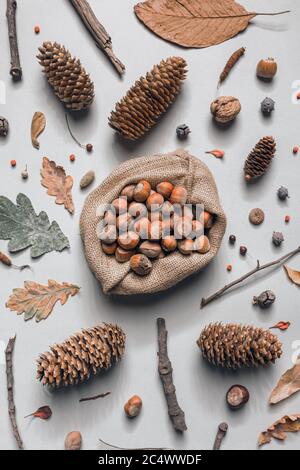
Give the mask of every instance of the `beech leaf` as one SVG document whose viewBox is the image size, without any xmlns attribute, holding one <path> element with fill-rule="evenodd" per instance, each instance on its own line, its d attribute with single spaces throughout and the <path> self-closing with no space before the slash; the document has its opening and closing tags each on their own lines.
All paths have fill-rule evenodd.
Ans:
<svg viewBox="0 0 300 470">
<path fill-rule="evenodd" d="M 36 417 L 44 420 L 48 420 L 52 415 L 52 411 L 50 407 L 48 406 L 44 406 L 42 407 L 41 407 L 33 413 L 29 414 L 30 415 L 25 416 L 25 418 L 32 417 Z"/>
<path fill-rule="evenodd" d="M 271 393 L 269 400 L 269 404 L 274 404 L 278 403 L 294 394 L 300 390 L 300 355 L 298 359 L 299 362 L 295 364 L 292 368 L 286 371 L 281 377 L 279 381 L 276 386 Z"/>
<path fill-rule="evenodd" d="M 273 326 L 269 328 L 272 329 L 281 329 L 279 330 L 284 331 L 288 329 L 291 324 L 292 323 L 288 322 L 281 321 L 276 324 Z"/>
<path fill-rule="evenodd" d="M 300 414 L 293 415 L 288 415 L 284 416 L 269 427 L 266 431 L 262 432 L 259 436 L 258 445 L 261 446 L 271 442 L 272 438 L 283 441 L 287 438 L 287 433 L 292 432 L 298 432 L 300 429 Z"/>
<path fill-rule="evenodd" d="M 284 269 L 285 269 L 288 276 L 291 281 L 295 284 L 300 286 L 300 272 L 292 269 L 290 268 L 286 265 L 284 265 Z"/>
<path fill-rule="evenodd" d="M 37 149 L 41 148 L 40 147 L 39 141 L 37 139 L 39 135 L 43 132 L 46 126 L 46 120 L 45 115 L 41 112 L 35 112 L 35 113 L 32 120 L 31 129 L 31 135 L 32 145 Z"/>
<path fill-rule="evenodd" d="M 72 196 L 73 178 L 69 174 L 67 177 L 64 168 L 56 165 L 55 161 L 51 161 L 46 157 L 44 157 L 41 170 L 42 182 L 41 180 L 42 185 L 48 189 L 47 194 L 52 196 L 56 196 L 55 204 L 62 205 L 72 214 L 74 213 L 74 206 Z"/>
<path fill-rule="evenodd" d="M 16 200 L 16 205 L 6 197 L 0 195 L 0 239 L 5 240 L 9 240 L 8 248 L 10 252 L 17 252 L 25 249 L 31 247 L 30 253 L 32 258 L 36 258 L 46 253 L 53 251 L 61 251 L 70 246 L 68 238 L 62 232 L 58 224 L 54 221 L 50 224 L 49 218 L 45 212 L 41 212 L 38 216 L 35 212 L 29 198 L 25 194 L 19 193 Z"/>
<path fill-rule="evenodd" d="M 134 7 L 135 14 L 146 26 L 156 34 L 164 39 L 182 46 L 187 47 L 201 48 L 210 46 L 221 43 L 233 37 L 248 27 L 250 21 L 255 17 L 259 15 L 273 15 L 282 14 L 288 12 L 270 13 L 263 13 L 249 12 L 241 5 L 232 0 L 147 0 L 147 1 L 139 3 Z"/>
<path fill-rule="evenodd" d="M 13 292 L 6 303 L 6 307 L 20 315 L 24 313 L 24 320 L 26 321 L 31 319 L 35 316 L 36 322 L 46 319 L 52 311 L 56 303 L 60 301 L 61 305 L 65 304 L 70 296 L 74 296 L 79 292 L 80 288 L 74 284 L 64 283 L 61 284 L 53 280 L 48 280 L 48 285 L 42 285 L 32 281 L 24 281 L 24 288 L 17 288 L 13 289 Z"/>
</svg>

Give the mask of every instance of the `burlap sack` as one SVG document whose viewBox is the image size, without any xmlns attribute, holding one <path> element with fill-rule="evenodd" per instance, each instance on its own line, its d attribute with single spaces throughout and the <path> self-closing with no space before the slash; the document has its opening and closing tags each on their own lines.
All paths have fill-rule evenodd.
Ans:
<svg viewBox="0 0 300 470">
<path fill-rule="evenodd" d="M 206 266 L 216 255 L 220 246 L 226 227 L 226 217 L 221 207 L 215 182 L 213 177 L 206 165 L 182 149 L 167 154 L 143 157 L 129 160 L 118 166 L 102 184 L 87 197 L 82 212 L 80 222 L 80 230 L 87 261 L 92 271 L 100 282 L 105 294 L 110 293 L 124 295 L 152 293 L 168 289 L 190 275 L 197 272 Z M 153 262 L 153 268 L 150 274 L 144 277 L 139 276 L 130 271 L 129 262 L 122 264 L 118 263 L 113 256 L 108 256 L 102 252 L 101 246 L 96 233 L 96 228 L 99 221 L 96 215 L 97 208 L 100 204 L 111 203 L 126 185 L 135 183 L 144 178 L 154 185 L 166 179 L 176 185 L 184 185 L 188 192 L 188 203 L 195 204 L 203 203 L 206 210 L 216 215 L 216 220 L 209 234 L 211 249 L 206 255 L 196 253 L 186 256 L 177 251 L 163 258 Z"/>
</svg>

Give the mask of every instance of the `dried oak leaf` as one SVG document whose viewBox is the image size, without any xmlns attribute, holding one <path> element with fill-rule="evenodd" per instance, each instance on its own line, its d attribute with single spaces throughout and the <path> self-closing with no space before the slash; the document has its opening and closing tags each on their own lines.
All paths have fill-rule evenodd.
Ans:
<svg viewBox="0 0 300 470">
<path fill-rule="evenodd" d="M 300 286 L 300 271 L 297 271 L 290 268 L 286 265 L 284 265 L 284 269 L 285 269 L 288 276 L 291 281 L 295 284 Z"/>
<path fill-rule="evenodd" d="M 273 326 L 269 328 L 272 329 L 281 329 L 279 330 L 284 331 L 288 329 L 291 324 L 290 322 L 281 321 L 276 324 Z"/>
<path fill-rule="evenodd" d="M 182 46 L 187 47 L 201 48 L 210 46 L 221 43 L 233 37 L 247 28 L 249 23 L 252 19 L 261 13 L 249 12 L 241 5 L 232 0 L 147 0 L 147 1 L 139 3 L 134 7 L 135 14 L 146 26 L 156 34 L 164 39 Z M 286 12 L 275 13 L 277 14 L 286 13 Z"/>
<path fill-rule="evenodd" d="M 276 386 L 271 393 L 269 400 L 269 404 L 274 404 L 278 403 L 294 394 L 300 390 L 300 356 L 298 359 L 299 362 L 295 364 L 292 368 L 286 371 L 281 377 L 279 381 Z"/>
<path fill-rule="evenodd" d="M 285 440 L 288 432 L 298 432 L 300 429 L 300 414 L 296 414 L 294 415 L 287 415 L 283 417 L 270 426 L 266 431 L 262 432 L 259 436 L 258 444 L 261 446 L 271 442 L 272 438 L 279 440 Z"/>
<path fill-rule="evenodd" d="M 13 292 L 6 303 L 6 307 L 20 315 L 24 313 L 24 320 L 26 321 L 31 319 L 35 316 L 36 321 L 38 322 L 45 319 L 49 316 L 57 302 L 60 301 L 61 305 L 65 304 L 70 296 L 74 296 L 79 292 L 80 288 L 74 284 L 64 283 L 61 284 L 53 280 L 48 280 L 48 285 L 42 285 L 32 281 L 24 281 L 24 288 L 17 288 L 13 289 Z"/>
<path fill-rule="evenodd" d="M 52 415 L 52 411 L 50 407 L 46 405 L 39 408 L 33 413 L 32 413 L 24 417 L 26 418 L 31 417 L 35 417 L 39 418 L 43 420 L 48 420 Z"/>
<path fill-rule="evenodd" d="M 46 126 L 46 120 L 45 115 L 41 112 L 35 112 L 35 113 L 32 120 L 31 129 L 31 138 L 33 147 L 37 149 L 41 148 L 40 147 L 39 141 L 37 139 L 39 135 L 43 132 Z"/>
<path fill-rule="evenodd" d="M 56 196 L 55 204 L 61 205 L 63 204 L 70 214 L 74 214 L 74 206 L 72 196 L 73 178 L 69 174 L 67 177 L 64 168 L 56 165 L 55 161 L 51 161 L 46 157 L 44 157 L 41 170 L 42 182 L 41 180 L 42 185 L 48 189 L 47 194 L 52 196 Z"/>
<path fill-rule="evenodd" d="M 34 210 L 29 198 L 21 193 L 17 195 L 16 205 L 10 200 L 4 196 L 0 196 L 0 239 L 5 240 L 10 240 L 8 246 L 9 252 L 17 252 L 27 248 L 31 247 L 30 253 L 32 258 L 36 258 L 46 253 L 53 251 L 61 251 L 70 246 L 68 238 L 62 232 L 57 222 L 53 221 L 51 224 L 47 215 L 44 211 L 37 215 Z"/>
</svg>

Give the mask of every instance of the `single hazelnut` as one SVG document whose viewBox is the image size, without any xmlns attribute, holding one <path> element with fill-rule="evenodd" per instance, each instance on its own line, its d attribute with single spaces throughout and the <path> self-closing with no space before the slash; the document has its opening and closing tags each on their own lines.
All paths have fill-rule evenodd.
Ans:
<svg viewBox="0 0 300 470">
<path fill-rule="evenodd" d="M 137 274 L 141 276 L 145 276 L 149 274 L 151 272 L 152 268 L 152 264 L 149 258 L 146 256 L 142 254 L 136 254 L 131 257 L 130 262 L 130 266 L 133 271 Z"/>
<path fill-rule="evenodd" d="M 117 231 L 115 226 L 113 225 L 108 225 L 100 229 L 99 237 L 102 242 L 108 244 L 114 244 L 117 238 Z"/>
<path fill-rule="evenodd" d="M 169 236 L 162 239 L 162 245 L 163 249 L 167 252 L 171 252 L 176 250 L 177 246 L 177 241 L 175 237 L 173 236 Z"/>
<path fill-rule="evenodd" d="M 182 205 L 186 204 L 187 200 L 187 190 L 183 187 L 179 186 L 175 186 L 173 190 L 170 197 L 170 202 L 173 204 L 178 204 Z"/>
<path fill-rule="evenodd" d="M 128 185 L 122 190 L 121 195 L 127 198 L 127 202 L 129 203 L 133 201 L 133 197 L 135 186 L 136 185 Z"/>
<path fill-rule="evenodd" d="M 116 251 L 117 247 L 117 243 L 109 244 L 103 243 L 102 241 L 101 245 L 103 252 L 107 255 L 114 255 Z"/>
<path fill-rule="evenodd" d="M 153 240 L 160 240 L 162 237 L 162 229 L 163 231 L 162 222 L 158 220 L 157 221 L 153 221 L 151 224 L 150 231 L 150 239 Z"/>
<path fill-rule="evenodd" d="M 186 206 L 182 207 L 182 217 L 191 219 L 192 220 L 194 219 L 193 208 L 188 205 L 184 205 Z"/>
<path fill-rule="evenodd" d="M 163 217 L 170 217 L 173 213 L 174 215 L 174 207 L 169 201 L 165 201 L 163 205 L 161 210 Z"/>
<path fill-rule="evenodd" d="M 139 396 L 135 395 L 134 396 L 130 398 L 124 406 L 124 410 L 127 417 L 132 418 L 136 417 L 140 414 L 142 407 L 142 400 Z"/>
<path fill-rule="evenodd" d="M 157 193 L 161 194 L 165 199 L 169 199 L 174 188 L 174 186 L 172 183 L 168 182 L 164 181 L 166 182 L 162 182 L 157 185 L 156 188 Z"/>
<path fill-rule="evenodd" d="M 241 106 L 240 101 L 236 98 L 232 96 L 221 96 L 211 103 L 211 112 L 215 120 L 220 123 L 227 123 L 235 119 L 241 110 Z"/>
<path fill-rule="evenodd" d="M 192 223 L 192 229 L 193 235 L 194 237 L 198 237 L 202 235 L 203 235 L 204 230 L 204 226 L 203 225 L 200 221 L 196 220 L 193 220 Z"/>
<path fill-rule="evenodd" d="M 139 235 L 141 239 L 147 239 L 150 237 L 151 229 L 151 224 L 148 218 L 146 217 L 142 217 L 137 220 L 133 222 L 133 230 Z"/>
<path fill-rule="evenodd" d="M 122 197 L 119 197 L 112 202 L 112 205 L 117 214 L 121 214 L 127 211 L 127 202 L 126 198 Z"/>
<path fill-rule="evenodd" d="M 118 243 L 121 247 L 122 248 L 126 250 L 131 250 L 136 248 L 140 240 L 140 239 L 139 235 L 135 232 L 133 231 L 129 231 L 129 232 L 122 234 L 118 237 Z"/>
<path fill-rule="evenodd" d="M 184 255 L 190 255 L 194 250 L 194 241 L 190 239 L 184 239 L 186 240 L 182 240 L 178 241 L 178 248 L 180 252 Z"/>
<path fill-rule="evenodd" d="M 172 231 L 171 227 L 171 223 L 169 219 L 165 220 L 162 220 L 161 223 L 161 228 L 162 236 L 163 238 L 168 236 L 170 235 Z"/>
<path fill-rule="evenodd" d="M 153 212 L 156 211 L 160 210 L 164 202 L 164 199 L 162 195 L 156 192 L 153 192 L 147 199 L 146 204 L 147 208 Z"/>
<path fill-rule="evenodd" d="M 134 190 L 133 197 L 136 202 L 145 202 L 149 196 L 151 191 L 151 187 L 150 183 L 145 180 L 141 180 L 143 181 L 138 182 Z"/>
<path fill-rule="evenodd" d="M 212 227 L 213 223 L 213 215 L 206 211 L 204 211 L 201 218 L 203 222 L 205 229 L 210 229 Z"/>
<path fill-rule="evenodd" d="M 129 226 L 133 220 L 131 215 L 130 214 L 126 212 L 118 216 L 116 220 L 116 224 L 117 228 L 119 231 L 119 233 L 123 233 L 127 231 L 128 231 Z"/>
<path fill-rule="evenodd" d="M 133 202 L 129 203 L 128 212 L 132 217 L 143 217 L 147 215 L 147 209 L 145 205 L 141 203 Z"/>
<path fill-rule="evenodd" d="M 103 219 L 106 225 L 115 225 L 116 223 L 116 214 L 114 210 L 109 210 L 105 212 L 104 217 Z"/>
<path fill-rule="evenodd" d="M 153 211 L 149 210 L 148 213 L 148 218 L 150 222 L 156 221 L 158 220 L 162 221 L 163 215 L 161 211 L 162 210 Z"/>
<path fill-rule="evenodd" d="M 235 410 L 239 409 L 245 405 L 249 400 L 250 396 L 249 392 L 245 386 L 241 385 L 233 385 L 228 391 L 226 395 L 226 401 L 230 408 Z"/>
<path fill-rule="evenodd" d="M 125 250 L 119 246 L 116 249 L 115 253 L 115 257 L 118 262 L 120 263 L 124 263 L 130 261 L 131 257 L 135 254 L 134 251 L 126 250 Z"/>
<path fill-rule="evenodd" d="M 179 217 L 181 218 L 174 219 L 174 234 L 177 239 L 187 238 L 190 234 L 192 231 L 192 221 L 190 218 L 184 217 Z"/>
<path fill-rule="evenodd" d="M 277 65 L 276 61 L 272 58 L 267 58 L 269 59 L 263 59 L 258 62 L 256 72 L 258 77 L 266 80 L 270 80 L 276 75 L 277 71 Z"/>
<path fill-rule="evenodd" d="M 155 242 L 147 241 L 143 241 L 145 242 L 142 242 L 139 248 L 139 251 L 143 254 L 147 256 L 148 258 L 153 259 L 158 258 L 162 250 L 160 244 Z"/>
<path fill-rule="evenodd" d="M 65 439 L 65 450 L 80 450 L 82 445 L 82 437 L 80 432 L 78 431 L 74 431 L 69 433 L 68 433 Z"/>
<path fill-rule="evenodd" d="M 203 235 L 202 235 L 195 240 L 195 249 L 198 253 L 203 254 L 205 254 L 210 251 L 211 245 L 210 247 L 210 242 L 207 236 Z"/>
</svg>

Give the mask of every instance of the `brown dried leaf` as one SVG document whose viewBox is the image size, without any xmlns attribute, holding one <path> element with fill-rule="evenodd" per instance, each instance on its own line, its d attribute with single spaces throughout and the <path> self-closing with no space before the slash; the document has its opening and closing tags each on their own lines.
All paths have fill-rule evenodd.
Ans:
<svg viewBox="0 0 300 470">
<path fill-rule="evenodd" d="M 250 21 L 260 13 L 249 12 L 241 5 L 232 0 L 148 0 L 137 4 L 134 8 L 135 13 L 144 24 L 157 35 L 167 40 L 185 47 L 201 48 L 210 46 L 221 43 L 233 37 L 247 28 Z"/>
<path fill-rule="evenodd" d="M 288 432 L 298 432 L 300 429 L 300 414 L 296 414 L 294 415 L 287 415 L 283 417 L 270 426 L 266 431 L 262 432 L 259 436 L 258 445 L 261 446 L 271 442 L 272 438 L 279 440 L 285 440 Z"/>
<path fill-rule="evenodd" d="M 35 112 L 35 113 L 32 120 L 31 129 L 31 133 L 32 145 L 37 149 L 41 148 L 40 147 L 39 141 L 37 139 L 39 135 L 43 132 L 46 126 L 46 120 L 45 115 L 41 112 Z"/>
<path fill-rule="evenodd" d="M 292 269 L 290 268 L 286 265 L 284 265 L 284 267 L 289 278 L 293 283 L 300 286 L 300 272 Z"/>
<path fill-rule="evenodd" d="M 50 407 L 48 406 L 44 406 L 42 407 L 41 407 L 33 413 L 29 414 L 30 415 L 25 416 L 25 418 L 32 417 L 36 417 L 44 420 L 48 420 L 52 415 L 52 411 Z"/>
<path fill-rule="evenodd" d="M 42 181 L 41 180 L 42 185 L 48 189 L 47 194 L 52 196 L 56 196 L 55 204 L 63 205 L 72 215 L 74 212 L 74 206 L 72 196 L 73 178 L 69 174 L 67 177 L 64 168 L 56 165 L 55 161 L 51 161 L 46 157 L 44 157 L 41 171 Z"/>
<path fill-rule="evenodd" d="M 269 328 L 272 329 L 281 329 L 279 330 L 284 331 L 288 329 L 291 324 L 292 323 L 288 322 L 281 321 L 276 324 L 273 326 Z"/>
<path fill-rule="evenodd" d="M 299 362 L 295 364 L 292 368 L 286 371 L 281 377 L 278 383 L 271 393 L 269 400 L 269 404 L 274 404 L 278 403 L 294 394 L 300 390 L 300 355 L 298 359 Z"/>
<path fill-rule="evenodd" d="M 56 303 L 60 300 L 61 306 L 65 304 L 70 296 L 74 296 L 79 292 L 80 288 L 74 284 L 64 283 L 61 284 L 53 280 L 48 280 L 48 285 L 42 285 L 32 281 L 24 281 L 24 288 L 18 288 L 14 289 L 6 304 L 6 307 L 20 315 L 24 313 L 24 320 L 26 321 L 31 319 L 35 316 L 36 321 L 38 322 L 48 317 L 52 311 Z"/>
</svg>

